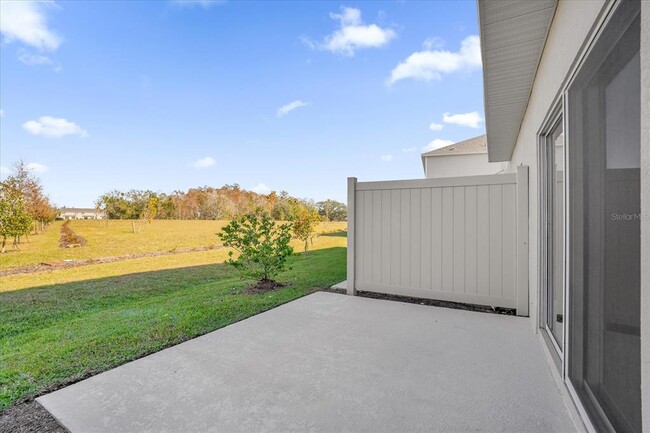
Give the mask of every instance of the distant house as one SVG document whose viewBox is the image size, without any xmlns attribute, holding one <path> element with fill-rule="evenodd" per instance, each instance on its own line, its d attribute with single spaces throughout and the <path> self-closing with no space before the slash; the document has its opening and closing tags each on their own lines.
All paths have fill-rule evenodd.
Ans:
<svg viewBox="0 0 650 433">
<path fill-rule="evenodd" d="M 82 220 L 97 219 L 101 219 L 105 218 L 105 214 L 97 209 L 91 208 L 64 208 L 66 207 L 60 209 L 58 214 L 57 219 L 62 220 Z"/>
<path fill-rule="evenodd" d="M 501 172 L 505 169 L 505 164 L 500 162 L 492 163 L 488 161 L 487 139 L 486 135 L 482 135 L 470 139 L 424 153 L 421 155 L 424 172 L 426 178 L 458 177 L 462 176 L 495 174 Z"/>
</svg>

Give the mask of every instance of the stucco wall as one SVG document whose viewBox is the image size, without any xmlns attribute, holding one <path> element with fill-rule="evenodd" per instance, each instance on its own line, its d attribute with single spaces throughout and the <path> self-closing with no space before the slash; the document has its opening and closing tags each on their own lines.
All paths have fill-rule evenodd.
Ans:
<svg viewBox="0 0 650 433">
<path fill-rule="evenodd" d="M 494 163 L 489 163 L 487 153 L 484 154 L 453 155 L 432 157 L 425 157 L 425 174 L 426 178 L 455 177 L 494 174 L 502 172 L 507 164 L 498 162 Z"/>
<path fill-rule="evenodd" d="M 650 431 L 650 2 L 642 2 L 641 23 L 641 158 L 641 204 L 642 208 L 641 235 L 641 262 L 642 266 L 641 291 L 641 313 L 642 365 L 642 407 L 644 431 Z"/>
<path fill-rule="evenodd" d="M 508 165 L 507 172 L 513 172 L 519 164 L 530 166 L 529 177 L 529 243 L 530 307 L 531 325 L 538 330 L 538 306 L 539 294 L 538 281 L 539 277 L 538 256 L 539 241 L 538 236 L 539 225 L 538 192 L 539 186 L 537 160 L 537 133 L 552 105 L 554 98 L 558 95 L 583 44 L 605 4 L 605 0 L 560 1 L 558 5 L 540 62 L 526 112 L 524 116 L 512 158 Z"/>
</svg>

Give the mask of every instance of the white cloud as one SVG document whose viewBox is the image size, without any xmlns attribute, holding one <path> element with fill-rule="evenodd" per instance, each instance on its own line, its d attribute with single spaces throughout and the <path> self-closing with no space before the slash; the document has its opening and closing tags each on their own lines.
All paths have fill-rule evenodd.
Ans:
<svg viewBox="0 0 650 433">
<path fill-rule="evenodd" d="M 409 148 L 401 148 L 402 152 L 408 153 L 415 152 L 417 149 L 417 147 L 411 147 Z"/>
<path fill-rule="evenodd" d="M 483 120 L 482 116 L 478 112 L 474 111 L 475 112 L 471 112 L 459 114 L 451 114 L 447 112 L 443 114 L 443 123 L 454 124 L 464 126 L 472 128 L 479 128 L 480 124 Z"/>
<path fill-rule="evenodd" d="M 11 170 L 8 167 L 4 166 L 0 166 L 0 175 L 6 176 L 6 175 L 10 174 Z"/>
<path fill-rule="evenodd" d="M 201 169 L 209 167 L 215 165 L 216 161 L 215 159 L 209 156 L 208 156 L 201 158 L 194 162 L 193 166 L 198 169 Z"/>
<path fill-rule="evenodd" d="M 27 170 L 37 173 L 43 173 L 49 170 L 49 167 L 46 166 L 42 164 L 34 162 L 30 162 L 32 163 L 27 163 L 25 167 L 26 167 Z"/>
<path fill-rule="evenodd" d="M 63 118 L 57 118 L 49 116 L 43 116 L 36 120 L 31 120 L 24 123 L 23 128 L 28 132 L 34 135 L 38 135 L 50 138 L 59 138 L 68 135 L 78 135 L 82 137 L 87 137 L 88 133 L 78 125 Z"/>
<path fill-rule="evenodd" d="M 453 144 L 454 142 L 450 140 L 438 139 L 434 139 L 428 144 L 426 146 L 422 147 L 422 151 L 426 152 L 444 147 Z"/>
<path fill-rule="evenodd" d="M 3 117 L 4 115 L 4 110 L 0 108 L 0 117 Z"/>
<path fill-rule="evenodd" d="M 18 52 L 18 58 L 22 63 L 30 66 L 37 65 L 37 66 L 44 65 L 52 65 L 55 72 L 60 72 L 62 69 L 61 65 L 57 62 L 54 61 L 49 57 L 42 54 L 35 54 L 21 48 Z"/>
<path fill-rule="evenodd" d="M 61 38 L 48 28 L 47 21 L 43 10 L 54 3 L 50 2 L 14 1 L 0 1 L 0 31 L 4 37 L 5 42 L 10 43 L 16 40 L 22 43 L 41 50 L 55 51 L 61 43 Z"/>
<path fill-rule="evenodd" d="M 433 131 L 439 131 L 443 129 L 444 127 L 444 125 L 433 122 L 429 125 L 429 129 Z"/>
<path fill-rule="evenodd" d="M 440 50 L 427 49 L 412 54 L 405 60 L 397 65 L 391 72 L 388 84 L 393 84 L 400 80 L 411 78 L 427 81 L 441 79 L 443 74 L 447 74 L 462 70 L 469 70 L 481 67 L 480 41 L 478 36 L 468 36 L 461 43 L 460 51 L 455 52 Z M 425 46 L 434 46 L 425 42 Z"/>
<path fill-rule="evenodd" d="M 260 183 L 250 189 L 254 192 L 258 194 L 268 194 L 273 190 L 263 183 Z"/>
<path fill-rule="evenodd" d="M 387 155 L 383 155 L 380 157 L 382 161 L 387 162 L 388 162 L 392 161 L 393 157 L 393 155 L 391 154 L 385 154 Z"/>
<path fill-rule="evenodd" d="M 50 65 L 54 62 L 48 57 L 41 54 L 33 54 L 28 52 L 24 50 L 19 50 L 19 55 L 18 57 L 21 62 L 28 65 Z"/>
<path fill-rule="evenodd" d="M 298 108 L 303 107 L 308 105 L 308 103 L 306 103 L 301 100 L 297 100 L 283 106 L 279 108 L 275 116 L 279 118 Z"/>
<path fill-rule="evenodd" d="M 389 28 L 383 28 L 375 24 L 365 25 L 362 20 L 360 10 L 355 8 L 341 7 L 341 13 L 330 13 L 330 18 L 340 23 L 340 28 L 324 38 L 322 42 L 314 42 L 306 38 L 302 38 L 303 42 L 312 48 L 317 48 L 348 56 L 353 56 L 356 50 L 364 48 L 375 48 L 383 46 L 396 37 L 395 31 Z"/>
<path fill-rule="evenodd" d="M 425 50 L 429 50 L 440 49 L 444 44 L 444 42 L 442 38 L 438 37 L 430 37 L 432 38 L 427 38 L 423 43 L 423 47 Z"/>
</svg>

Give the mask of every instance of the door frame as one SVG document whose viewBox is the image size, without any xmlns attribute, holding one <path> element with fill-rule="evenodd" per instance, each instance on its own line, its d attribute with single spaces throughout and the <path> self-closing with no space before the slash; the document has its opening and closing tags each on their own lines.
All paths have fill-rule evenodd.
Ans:
<svg viewBox="0 0 650 433">
<path fill-rule="evenodd" d="M 566 125 L 566 116 L 564 110 L 564 97 L 554 104 L 537 136 L 538 140 L 537 150 L 538 162 L 538 188 L 539 196 L 538 200 L 539 236 L 538 260 L 539 264 L 539 303 L 538 326 L 542 331 L 544 339 L 552 354 L 553 359 L 563 378 L 565 345 L 567 334 L 567 303 L 566 256 L 567 226 L 566 222 L 568 185 L 566 171 L 567 166 Z M 549 308 L 553 307 L 548 305 L 549 291 L 552 287 L 553 282 L 548 280 L 553 263 L 549 264 L 549 245 L 554 250 L 553 229 L 553 222 L 549 220 L 550 216 L 549 189 L 549 167 L 550 159 L 549 140 L 554 130 L 561 123 L 564 136 L 564 142 L 563 155 L 565 163 L 565 180 L 563 184 L 563 241 L 563 273 L 562 277 L 563 287 L 563 334 L 562 343 L 558 342 L 548 324 Z"/>
</svg>

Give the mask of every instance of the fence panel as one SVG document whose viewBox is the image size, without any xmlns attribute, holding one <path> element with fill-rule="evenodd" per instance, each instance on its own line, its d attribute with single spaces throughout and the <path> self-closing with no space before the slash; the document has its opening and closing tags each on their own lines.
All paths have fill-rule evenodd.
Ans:
<svg viewBox="0 0 650 433">
<path fill-rule="evenodd" d="M 348 293 L 353 294 L 357 290 L 486 305 L 517 309 L 519 315 L 528 315 L 528 286 L 527 273 L 528 257 L 527 226 L 528 222 L 527 167 L 518 167 L 517 173 L 453 178 L 371 182 L 359 182 L 350 177 L 348 185 Z"/>
</svg>

